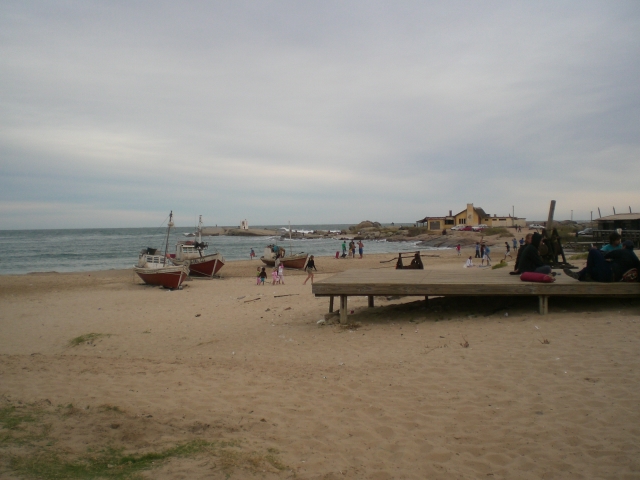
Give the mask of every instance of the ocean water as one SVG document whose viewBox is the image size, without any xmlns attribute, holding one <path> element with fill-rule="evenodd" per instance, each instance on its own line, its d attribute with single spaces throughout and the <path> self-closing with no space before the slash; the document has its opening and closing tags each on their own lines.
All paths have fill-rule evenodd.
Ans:
<svg viewBox="0 0 640 480">
<path fill-rule="evenodd" d="M 0 230 L 0 251 L 4 252 L 0 259 L 0 274 L 22 274 L 34 272 L 71 272 L 131 268 L 137 261 L 139 251 L 147 247 L 164 249 L 166 230 L 159 228 L 117 228 L 110 229 L 6 230 Z M 252 247 L 258 258 L 262 255 L 263 249 L 266 245 L 276 242 L 292 253 L 305 252 L 319 256 L 332 256 L 340 249 L 341 241 L 333 239 L 297 240 L 282 240 L 278 237 L 236 237 L 220 236 L 202 238 L 209 244 L 208 253 L 219 251 L 228 261 L 249 259 L 249 252 Z M 364 253 L 393 253 L 416 250 L 416 242 L 364 241 Z M 176 241 L 186 239 L 183 233 L 193 232 L 193 227 L 175 227 L 170 235 L 169 251 L 174 253 Z M 292 230 L 345 230 L 349 225 L 291 225 Z M 254 228 L 279 228 L 281 225 Z"/>
</svg>

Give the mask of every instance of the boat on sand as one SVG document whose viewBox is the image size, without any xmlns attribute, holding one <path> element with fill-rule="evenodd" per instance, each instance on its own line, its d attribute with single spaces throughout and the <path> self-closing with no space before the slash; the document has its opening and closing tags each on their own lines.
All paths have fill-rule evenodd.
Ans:
<svg viewBox="0 0 640 480">
<path fill-rule="evenodd" d="M 308 260 L 309 254 L 302 252 L 300 253 L 287 255 L 285 249 L 276 245 L 269 245 L 264 248 L 263 256 L 260 259 L 265 265 L 274 267 L 277 261 L 285 267 L 283 268 L 304 270 L 305 267 Z"/>
<path fill-rule="evenodd" d="M 188 267 L 190 276 L 211 278 L 224 266 L 225 260 L 223 256 L 217 252 L 209 254 L 203 254 L 203 251 L 208 248 L 208 244 L 202 241 L 202 216 L 200 215 L 197 231 L 197 241 L 179 241 L 176 246 L 176 253 L 168 256 L 171 263 L 177 266 L 184 266 Z"/>
<path fill-rule="evenodd" d="M 183 265 L 167 265 L 167 253 L 169 235 L 171 229 L 174 225 L 172 221 L 172 213 L 171 211 L 167 228 L 167 234 L 165 244 L 165 255 L 158 253 L 158 249 L 152 248 L 143 249 L 139 254 L 138 263 L 134 267 L 135 273 L 147 284 L 161 286 L 165 288 L 174 289 L 180 288 L 184 280 L 188 279 L 189 273 L 189 269 Z"/>
</svg>

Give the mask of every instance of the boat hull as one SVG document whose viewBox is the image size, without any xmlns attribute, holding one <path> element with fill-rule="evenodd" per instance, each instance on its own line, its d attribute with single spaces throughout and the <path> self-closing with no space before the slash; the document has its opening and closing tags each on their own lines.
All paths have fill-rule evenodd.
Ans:
<svg viewBox="0 0 640 480">
<path fill-rule="evenodd" d="M 287 256 L 280 259 L 280 263 L 282 264 L 284 268 L 293 269 L 297 269 L 302 270 L 305 268 L 308 258 L 308 254 L 301 254 L 299 255 Z M 271 259 L 264 257 L 261 257 L 261 261 L 268 266 L 275 266 L 275 259 Z"/>
<path fill-rule="evenodd" d="M 211 278 L 218 273 L 218 272 L 224 265 L 224 258 L 219 254 L 214 254 L 212 255 L 206 255 L 201 257 L 184 260 L 169 259 L 176 265 L 183 265 L 188 267 L 190 276 L 195 277 L 206 277 Z"/>
<path fill-rule="evenodd" d="M 134 270 L 143 281 L 145 284 L 159 286 L 166 288 L 173 289 L 179 288 L 185 279 L 188 278 L 188 269 L 183 266 L 174 266 L 172 267 L 156 268 L 134 267 Z"/>
</svg>

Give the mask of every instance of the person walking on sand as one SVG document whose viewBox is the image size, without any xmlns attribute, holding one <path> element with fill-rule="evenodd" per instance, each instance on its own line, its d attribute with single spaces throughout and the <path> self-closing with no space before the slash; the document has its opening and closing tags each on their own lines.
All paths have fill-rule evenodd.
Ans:
<svg viewBox="0 0 640 480">
<path fill-rule="evenodd" d="M 508 242 L 505 242 L 506 251 L 503 260 L 506 260 L 507 256 L 510 258 L 512 258 L 510 246 L 509 246 Z"/>
<path fill-rule="evenodd" d="M 280 283 L 284 285 L 285 284 L 284 279 L 284 275 L 283 271 L 284 269 L 282 264 L 279 264 L 278 268 L 278 272 L 279 282 Z"/>
<path fill-rule="evenodd" d="M 257 267 L 256 280 L 256 285 L 260 285 L 261 281 L 260 276 L 261 272 L 261 268 L 259 267 Z"/>
<path fill-rule="evenodd" d="M 458 258 L 459 257 L 461 256 L 461 245 L 459 244 L 457 244 L 456 249 Z"/>
<path fill-rule="evenodd" d="M 512 243 L 513 247 L 512 248 L 514 252 L 517 252 L 518 248 L 518 242 L 516 238 L 515 237 L 512 239 Z"/>
<path fill-rule="evenodd" d="M 280 282 L 279 281 L 278 271 L 277 268 L 274 268 L 271 273 L 272 279 L 272 285 L 275 285 Z"/>
<path fill-rule="evenodd" d="M 346 253 L 347 249 L 346 240 L 343 240 L 343 242 L 341 246 L 342 250 L 342 258 L 344 258 L 346 257 Z"/>
<path fill-rule="evenodd" d="M 490 255 L 490 248 L 487 246 L 485 246 L 481 263 L 483 266 L 486 259 L 487 263 L 487 266 L 491 266 L 490 260 L 491 262 Z"/>
<path fill-rule="evenodd" d="M 303 281 L 303 285 L 306 285 L 306 283 L 310 278 L 311 280 L 311 284 L 313 284 L 314 274 L 314 269 L 317 273 L 317 270 L 315 266 L 314 257 L 315 256 L 311 255 L 307 263 L 306 268 L 308 275 L 304 282 Z"/>
<path fill-rule="evenodd" d="M 364 244 L 363 246 L 362 240 L 359 240 L 358 245 L 359 255 L 361 260 L 363 257 L 363 250 Z"/>
<path fill-rule="evenodd" d="M 263 287 L 264 286 L 267 275 L 265 267 L 262 267 L 259 275 L 260 283 Z"/>
<path fill-rule="evenodd" d="M 251 248 L 250 253 L 250 260 L 254 260 L 252 259 L 256 256 L 253 248 Z"/>
</svg>

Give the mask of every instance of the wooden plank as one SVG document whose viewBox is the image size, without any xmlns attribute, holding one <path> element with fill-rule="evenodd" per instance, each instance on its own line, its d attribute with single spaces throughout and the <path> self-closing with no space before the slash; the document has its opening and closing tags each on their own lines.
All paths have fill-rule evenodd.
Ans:
<svg viewBox="0 0 640 480">
<path fill-rule="evenodd" d="M 566 276 L 557 277 L 557 281 L 551 284 L 523 282 L 516 276 L 508 275 L 505 270 L 488 270 L 472 272 L 464 271 L 459 272 L 426 270 L 392 270 L 388 271 L 372 270 L 351 270 L 340 273 L 330 278 L 317 281 L 313 284 L 312 291 L 316 296 L 345 295 L 370 296 L 377 295 L 413 295 L 417 296 L 442 295 L 495 295 L 598 296 L 640 296 L 640 283 L 625 283 L 619 282 L 611 283 L 579 282 Z"/>
</svg>

